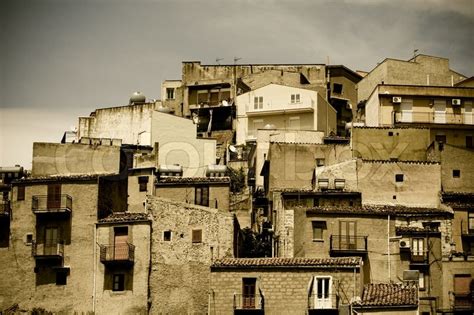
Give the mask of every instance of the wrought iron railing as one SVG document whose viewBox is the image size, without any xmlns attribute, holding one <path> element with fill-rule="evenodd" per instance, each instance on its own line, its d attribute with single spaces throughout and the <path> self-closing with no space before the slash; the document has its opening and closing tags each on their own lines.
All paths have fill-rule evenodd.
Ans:
<svg viewBox="0 0 474 315">
<path fill-rule="evenodd" d="M 451 292 L 453 296 L 452 303 L 452 309 L 457 311 L 468 310 L 474 310 L 474 296 L 472 291 L 468 292 Z"/>
<path fill-rule="evenodd" d="M 0 200 L 0 215 L 6 215 L 10 214 L 10 201 L 6 200 Z"/>
<path fill-rule="evenodd" d="M 125 243 L 118 243 L 111 245 L 100 245 L 100 260 L 102 263 L 123 262 L 130 262 L 128 263 L 134 262 L 135 246 L 132 244 L 123 242 Z"/>
<path fill-rule="evenodd" d="M 346 251 L 359 251 L 363 252 L 367 251 L 368 246 L 367 242 L 368 236 L 342 235 L 330 235 L 330 250 L 333 251 L 345 252 Z"/>
<path fill-rule="evenodd" d="M 68 212 L 72 212 L 72 197 L 63 193 L 62 195 L 36 195 L 32 197 L 32 211 L 35 213 L 47 213 Z"/>
<path fill-rule="evenodd" d="M 406 111 L 408 112 L 394 112 L 394 117 L 395 123 L 414 123 L 455 124 L 474 124 L 474 116 L 458 113 L 431 112 Z"/>
<path fill-rule="evenodd" d="M 244 309 L 248 309 L 263 310 L 264 308 L 264 298 L 262 295 L 258 294 L 249 295 L 247 294 L 234 294 L 233 301 L 233 305 L 234 309 L 238 309 L 239 310 Z"/>
<path fill-rule="evenodd" d="M 318 309 L 337 309 L 339 306 L 340 299 L 338 294 L 334 293 L 330 293 L 332 294 L 321 292 L 323 293 L 314 293 L 309 295 L 308 298 L 308 308 L 309 310 Z"/>
<path fill-rule="evenodd" d="M 35 241 L 32 242 L 32 256 L 35 257 L 63 257 L 64 255 L 64 241 L 62 240 L 50 240 L 44 243 L 38 243 Z"/>
</svg>

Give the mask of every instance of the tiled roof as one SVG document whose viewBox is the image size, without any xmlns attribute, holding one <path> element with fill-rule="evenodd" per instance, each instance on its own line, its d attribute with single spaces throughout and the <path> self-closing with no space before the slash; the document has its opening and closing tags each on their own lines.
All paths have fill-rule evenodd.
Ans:
<svg viewBox="0 0 474 315">
<path fill-rule="evenodd" d="M 429 127 L 423 126 L 400 126 L 396 125 L 398 126 L 352 126 L 352 128 L 357 129 L 394 129 L 392 130 L 399 129 L 429 129 Z"/>
<path fill-rule="evenodd" d="M 114 173 L 101 173 L 99 174 L 68 174 L 70 175 L 64 174 L 58 175 L 38 176 L 34 176 L 26 178 L 19 179 L 14 181 L 13 183 L 30 183 L 43 182 L 60 181 L 64 182 L 71 181 L 82 181 L 95 180 L 99 177 L 111 176 L 118 175 Z"/>
<path fill-rule="evenodd" d="M 243 268 L 266 267 L 308 267 L 329 268 L 338 267 L 347 268 L 360 267 L 362 261 L 360 257 L 343 257 L 339 258 L 227 258 L 216 260 L 211 267 L 218 268 Z"/>
<path fill-rule="evenodd" d="M 442 195 L 442 200 L 443 204 L 445 204 L 451 207 L 458 208 L 474 208 L 474 193 L 460 192 L 443 192 Z"/>
<path fill-rule="evenodd" d="M 424 164 L 428 165 L 439 164 L 441 163 L 437 161 L 418 161 L 398 160 L 377 160 L 363 159 L 361 160 L 365 163 L 380 163 L 384 164 L 389 163 L 395 163 L 414 164 Z"/>
<path fill-rule="evenodd" d="M 364 205 L 359 207 L 341 206 L 330 206 L 324 207 L 320 206 L 307 209 L 307 213 L 322 214 L 350 214 L 373 215 L 388 215 L 411 216 L 428 215 L 452 215 L 453 212 L 449 209 L 432 208 L 416 207 L 409 207 L 398 205 Z"/>
<path fill-rule="evenodd" d="M 361 300 L 355 304 L 361 306 L 378 307 L 410 306 L 416 306 L 418 303 L 418 290 L 417 285 L 400 283 L 380 283 L 376 284 L 365 284 Z"/>
<path fill-rule="evenodd" d="M 120 212 L 116 212 L 103 219 L 100 219 L 98 223 L 112 223 L 129 222 L 146 221 L 150 221 L 150 219 L 147 213 L 140 213 Z"/>
<path fill-rule="evenodd" d="M 189 184 L 210 184 L 221 183 L 225 184 L 230 183 L 230 178 L 228 177 L 164 177 L 166 178 L 161 178 L 155 183 L 158 185 Z"/>
<path fill-rule="evenodd" d="M 421 227 L 414 227 L 402 226 L 398 226 L 396 227 L 395 228 L 396 234 L 400 235 L 409 234 L 438 234 L 439 232 L 439 230 L 435 229 L 431 229 L 428 227 L 425 228 Z"/>
</svg>

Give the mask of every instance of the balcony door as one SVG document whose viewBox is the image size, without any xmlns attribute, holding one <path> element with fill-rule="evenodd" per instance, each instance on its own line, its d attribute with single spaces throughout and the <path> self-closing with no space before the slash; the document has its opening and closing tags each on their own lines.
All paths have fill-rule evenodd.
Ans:
<svg viewBox="0 0 474 315">
<path fill-rule="evenodd" d="M 47 208 L 50 209 L 59 209 L 61 206 L 61 185 L 59 184 L 50 184 L 49 186 L 48 184 L 47 203 Z"/>
<path fill-rule="evenodd" d="M 354 221 L 340 221 L 339 224 L 340 245 L 340 249 L 343 250 L 357 249 L 356 226 L 356 222 Z"/>
<path fill-rule="evenodd" d="M 446 123 L 446 101 L 444 100 L 435 100 L 434 103 L 434 123 Z"/>
<path fill-rule="evenodd" d="M 59 231 L 58 227 L 46 227 L 45 229 L 44 250 L 44 255 L 56 255 L 57 253 Z"/>
<path fill-rule="evenodd" d="M 328 309 L 332 308 L 331 292 L 332 290 L 332 280 L 330 276 L 325 276 L 321 277 L 317 276 L 315 278 L 313 292 L 314 292 L 315 302 L 314 300 L 315 309 Z"/>
<path fill-rule="evenodd" d="M 117 260 L 126 260 L 129 258 L 128 255 L 128 227 L 115 227 L 114 230 L 114 259 Z"/>
<path fill-rule="evenodd" d="M 256 278 L 243 278 L 242 281 L 243 281 L 242 294 L 242 307 L 245 309 L 255 309 L 256 283 Z"/>
<path fill-rule="evenodd" d="M 401 122 L 412 122 L 413 120 L 413 100 L 409 99 L 407 100 L 403 99 L 401 105 L 400 103 L 401 118 Z"/>
<path fill-rule="evenodd" d="M 472 102 L 468 102 L 466 101 L 464 105 L 464 124 L 474 124 L 474 122 L 472 110 Z"/>
</svg>

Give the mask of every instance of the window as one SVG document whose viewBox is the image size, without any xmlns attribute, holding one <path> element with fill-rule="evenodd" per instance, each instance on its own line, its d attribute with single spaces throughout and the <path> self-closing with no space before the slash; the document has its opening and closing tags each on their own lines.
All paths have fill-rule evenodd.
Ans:
<svg viewBox="0 0 474 315">
<path fill-rule="evenodd" d="M 291 102 L 292 104 L 299 103 L 300 103 L 300 94 L 291 94 Z"/>
<path fill-rule="evenodd" d="M 195 229 L 197 230 L 192 230 L 192 243 L 201 243 L 202 241 L 202 230 L 200 229 Z"/>
<path fill-rule="evenodd" d="M 56 285 L 66 285 L 67 283 L 67 272 L 65 271 L 58 271 L 56 274 Z"/>
<path fill-rule="evenodd" d="M 314 305 L 316 309 L 323 309 L 332 308 L 332 301 L 331 297 L 332 285 L 332 280 L 330 276 L 316 276 L 314 282 L 313 291 L 314 301 Z"/>
<path fill-rule="evenodd" d="M 473 142 L 473 137 L 471 136 L 466 136 L 466 148 L 472 148 L 474 147 Z"/>
<path fill-rule="evenodd" d="M 262 109 L 263 107 L 263 96 L 259 96 L 261 97 L 254 97 L 254 109 Z"/>
<path fill-rule="evenodd" d="M 17 189 L 17 199 L 18 201 L 25 200 L 25 186 L 18 186 Z"/>
<path fill-rule="evenodd" d="M 413 238 L 412 241 L 412 256 L 424 256 L 424 239 L 422 238 Z"/>
<path fill-rule="evenodd" d="M 326 222 L 324 221 L 312 221 L 313 239 L 314 240 L 323 240 L 323 231 L 326 227 Z"/>
<path fill-rule="evenodd" d="M 333 93 L 338 94 L 342 94 L 343 89 L 343 85 L 342 84 L 334 83 L 333 86 Z"/>
<path fill-rule="evenodd" d="M 455 178 L 460 178 L 460 170 L 453 170 L 452 173 L 452 177 Z"/>
<path fill-rule="evenodd" d="M 393 132 L 391 131 L 389 131 L 388 134 L 388 136 L 393 136 Z"/>
<path fill-rule="evenodd" d="M 419 274 L 419 288 L 420 290 L 424 290 L 425 288 L 425 275 L 424 273 L 420 271 Z"/>
<path fill-rule="evenodd" d="M 243 278 L 242 281 L 242 307 L 245 309 L 254 309 L 256 305 L 255 301 L 256 293 L 256 278 Z"/>
<path fill-rule="evenodd" d="M 139 187 L 139 191 L 141 192 L 145 192 L 147 191 L 148 179 L 149 181 L 148 176 L 139 176 L 138 179 Z"/>
<path fill-rule="evenodd" d="M 33 243 L 33 235 L 32 233 L 28 233 L 27 235 L 26 233 L 25 242 L 25 243 L 29 245 Z"/>
<path fill-rule="evenodd" d="M 123 274 L 113 274 L 113 285 L 112 290 L 115 291 L 124 291 L 125 285 L 125 275 Z"/>
<path fill-rule="evenodd" d="M 435 137 L 435 141 L 439 142 L 446 143 L 446 135 L 436 135 Z"/>
<path fill-rule="evenodd" d="M 175 99 L 175 89 L 173 88 L 166 88 L 166 92 L 167 98 L 168 100 L 172 100 Z"/>
<path fill-rule="evenodd" d="M 395 177 L 395 181 L 398 182 L 403 182 L 404 180 L 404 175 L 402 174 L 396 174 Z"/>
<path fill-rule="evenodd" d="M 204 186 L 200 187 L 196 187 L 195 190 L 195 203 L 196 205 L 209 206 L 209 187 L 207 186 Z"/>
<path fill-rule="evenodd" d="M 49 186 L 48 184 L 47 195 L 47 208 L 50 209 L 59 209 L 61 206 L 61 185 L 59 184 L 50 184 Z"/>
<path fill-rule="evenodd" d="M 468 229 L 472 231 L 474 231 L 474 211 L 470 211 L 469 213 L 468 211 Z"/>
<path fill-rule="evenodd" d="M 317 158 L 316 161 L 316 166 L 319 167 L 323 167 L 325 164 L 325 159 L 323 158 Z"/>
<path fill-rule="evenodd" d="M 171 241 L 171 237 L 172 233 L 169 229 L 168 231 L 164 231 L 163 234 L 163 240 L 166 241 Z"/>
</svg>

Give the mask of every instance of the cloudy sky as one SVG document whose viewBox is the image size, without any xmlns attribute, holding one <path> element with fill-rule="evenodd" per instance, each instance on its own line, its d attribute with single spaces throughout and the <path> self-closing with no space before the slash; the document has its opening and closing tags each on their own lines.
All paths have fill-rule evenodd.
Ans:
<svg viewBox="0 0 474 315">
<path fill-rule="evenodd" d="M 77 116 L 87 116 L 94 108 L 125 105 L 132 91 L 140 90 L 149 98 L 160 98 L 160 84 L 165 79 L 179 79 L 182 60 L 200 60 L 204 63 L 215 63 L 216 58 L 223 58 L 222 63 L 233 63 L 234 56 L 242 58 L 240 63 L 322 63 L 343 64 L 354 70 L 370 70 L 386 57 L 409 59 L 415 48 L 421 53 L 449 57 L 451 68 L 468 76 L 474 75 L 474 0 L 304 0 L 273 1 L 267 0 L 181 0 L 168 1 L 148 0 L 0 0 L 1 47 L 0 52 L 0 166 L 19 164 L 31 168 L 31 148 L 34 141 L 59 141 L 64 131 L 77 124 Z"/>
</svg>

